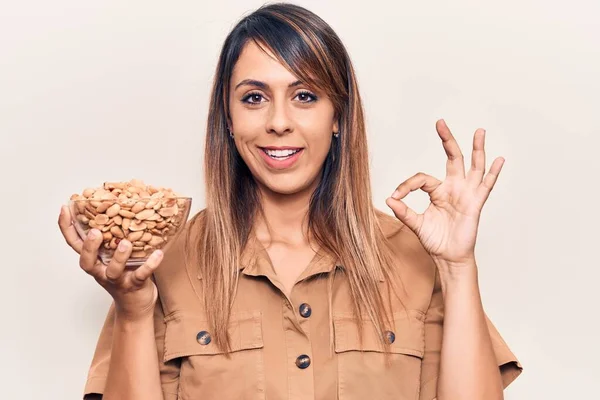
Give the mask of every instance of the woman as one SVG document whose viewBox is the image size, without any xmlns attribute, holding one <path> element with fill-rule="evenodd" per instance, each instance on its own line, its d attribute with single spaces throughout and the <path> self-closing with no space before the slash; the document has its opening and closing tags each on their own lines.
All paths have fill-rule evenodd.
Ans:
<svg viewBox="0 0 600 400">
<path fill-rule="evenodd" d="M 448 157 L 445 181 L 420 173 L 400 184 L 387 203 L 397 219 L 375 210 L 371 201 L 365 128 L 361 101 L 351 61 L 339 38 L 325 22 L 302 7 L 283 3 L 264 6 L 241 20 L 227 37 L 219 59 L 211 98 L 205 152 L 207 205 L 163 254 L 156 252 L 135 272 L 123 270 L 132 245 L 124 240 L 108 267 L 96 260 L 101 234 L 79 241 L 64 207 L 58 222 L 66 240 L 80 255 L 80 264 L 114 299 L 98 342 L 85 391 L 87 398 L 122 399 L 436 399 L 501 399 L 503 389 L 519 375 L 521 366 L 485 315 L 479 293 L 474 248 L 480 212 L 500 172 L 503 160 L 496 159 L 485 176 L 484 130 L 474 132 L 472 169 L 465 175 L 461 150 L 443 120 L 435 125 Z M 417 215 L 401 201 L 410 192 L 420 188 L 429 194 L 432 203 L 423 215 Z"/>
</svg>

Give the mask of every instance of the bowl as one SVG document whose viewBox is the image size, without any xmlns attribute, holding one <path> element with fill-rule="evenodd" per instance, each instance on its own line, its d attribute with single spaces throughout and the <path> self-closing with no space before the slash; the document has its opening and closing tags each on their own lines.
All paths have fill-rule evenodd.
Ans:
<svg viewBox="0 0 600 400">
<path fill-rule="evenodd" d="M 163 192 L 158 192 L 146 197 L 141 197 L 137 195 L 133 198 L 122 196 L 118 197 L 105 194 L 99 198 L 82 198 L 85 196 L 73 196 L 68 204 L 74 226 L 80 237 L 84 239 L 90 230 L 95 228 L 101 231 L 103 236 L 103 241 L 98 251 L 99 257 L 104 264 L 109 264 L 120 241 L 126 239 L 131 242 L 133 246 L 132 252 L 126 263 L 126 268 L 134 269 L 142 265 L 155 250 L 160 249 L 164 251 L 178 233 L 183 229 L 190 213 L 192 198 L 164 196 Z"/>
</svg>

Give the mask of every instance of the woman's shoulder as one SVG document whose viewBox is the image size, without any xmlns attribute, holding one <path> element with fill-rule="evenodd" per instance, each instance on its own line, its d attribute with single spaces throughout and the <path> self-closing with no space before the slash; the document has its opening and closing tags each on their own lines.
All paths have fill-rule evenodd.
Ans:
<svg viewBox="0 0 600 400">
<path fill-rule="evenodd" d="M 178 233 L 170 239 L 172 241 L 164 248 L 164 256 L 161 269 L 171 269 L 176 268 L 181 265 L 182 261 L 185 261 L 185 255 L 197 245 L 199 239 L 205 223 L 205 209 L 202 209 L 184 223 L 184 225 Z M 168 268 L 162 268 L 162 265 L 167 265 Z"/>
<path fill-rule="evenodd" d="M 176 310 L 183 304 L 190 302 L 196 302 L 197 294 L 200 287 L 200 283 L 198 273 L 198 266 L 191 263 L 189 254 L 198 250 L 198 243 L 204 222 L 204 210 L 201 210 L 188 220 L 179 232 L 172 238 L 170 243 L 165 247 L 163 260 L 154 273 L 154 278 L 159 294 L 162 303 L 166 313 Z"/>
<path fill-rule="evenodd" d="M 378 210 L 377 213 L 377 219 L 385 240 L 385 245 L 390 251 L 394 267 L 399 269 L 399 276 L 401 277 L 403 286 L 413 288 L 415 293 L 431 295 L 435 282 L 435 277 L 437 268 L 431 256 L 425 249 L 415 233 L 399 220 L 395 217 Z"/>
<path fill-rule="evenodd" d="M 375 213 L 376 219 L 383 233 L 386 238 L 390 237 L 396 234 L 403 229 L 404 229 L 405 225 L 399 220 L 395 217 L 375 208 Z"/>
<path fill-rule="evenodd" d="M 380 210 L 376 210 L 377 221 L 380 227 L 386 241 L 391 248 L 395 250 L 407 249 L 420 253 L 426 252 L 415 233 L 398 219 L 394 216 L 387 214 Z"/>
</svg>

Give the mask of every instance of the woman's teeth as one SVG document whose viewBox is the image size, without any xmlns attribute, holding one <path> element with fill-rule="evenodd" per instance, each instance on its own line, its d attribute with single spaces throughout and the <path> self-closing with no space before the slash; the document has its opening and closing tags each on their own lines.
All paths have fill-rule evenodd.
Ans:
<svg viewBox="0 0 600 400">
<path fill-rule="evenodd" d="M 286 159 L 290 157 L 296 153 L 300 151 L 300 149 L 291 150 L 274 150 L 264 149 L 265 153 L 272 158 L 281 160 L 282 159 Z"/>
</svg>

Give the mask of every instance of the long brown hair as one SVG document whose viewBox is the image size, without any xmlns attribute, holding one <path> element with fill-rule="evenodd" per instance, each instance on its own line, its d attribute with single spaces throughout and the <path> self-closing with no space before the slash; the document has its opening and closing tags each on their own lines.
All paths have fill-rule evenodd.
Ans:
<svg viewBox="0 0 600 400">
<path fill-rule="evenodd" d="M 334 140 L 322 168 L 320 183 L 311 197 L 308 215 L 309 227 L 321 248 L 332 253 L 340 260 L 349 281 L 355 313 L 368 315 L 381 335 L 382 344 L 385 323 L 389 321 L 378 286 L 379 278 L 394 275 L 383 233 L 378 224 L 371 196 L 367 142 L 362 103 L 353 66 L 344 45 L 330 26 L 315 14 L 299 6 L 286 3 L 276 3 L 263 6 L 240 20 L 227 37 L 222 48 L 216 69 L 209 109 L 205 147 L 206 208 L 191 220 L 189 232 L 199 233 L 188 248 L 187 260 L 201 269 L 205 307 L 215 343 L 226 352 L 230 350 L 227 328 L 238 282 L 240 257 L 260 207 L 257 185 L 227 132 L 230 81 L 233 69 L 245 44 L 252 41 L 273 53 L 288 70 L 308 85 L 324 91 L 332 101 L 340 128 L 340 137 Z"/>
</svg>

